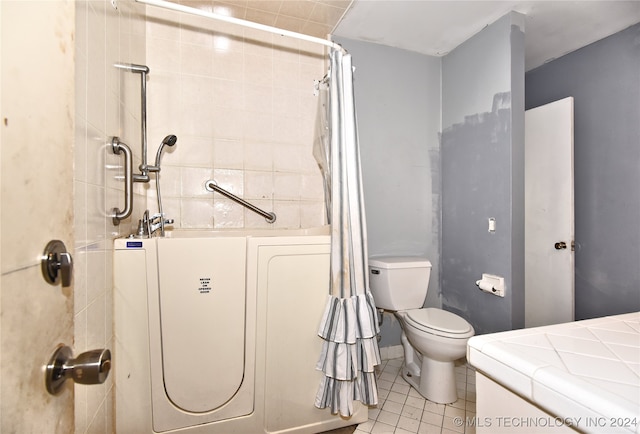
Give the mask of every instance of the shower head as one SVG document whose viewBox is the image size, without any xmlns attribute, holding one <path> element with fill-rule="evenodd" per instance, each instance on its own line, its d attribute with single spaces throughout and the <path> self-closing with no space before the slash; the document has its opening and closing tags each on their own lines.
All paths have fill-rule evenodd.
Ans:
<svg viewBox="0 0 640 434">
<path fill-rule="evenodd" d="M 163 140 L 161 144 L 164 145 L 170 146 L 174 146 L 176 144 L 177 140 L 177 136 L 173 135 L 167 135 Z"/>
<path fill-rule="evenodd" d="M 171 147 L 175 145 L 177 141 L 177 136 L 173 135 L 167 135 L 162 141 L 157 153 L 155 162 L 155 166 L 159 171 L 160 165 L 160 160 L 162 152 L 165 146 L 169 146 Z"/>
</svg>

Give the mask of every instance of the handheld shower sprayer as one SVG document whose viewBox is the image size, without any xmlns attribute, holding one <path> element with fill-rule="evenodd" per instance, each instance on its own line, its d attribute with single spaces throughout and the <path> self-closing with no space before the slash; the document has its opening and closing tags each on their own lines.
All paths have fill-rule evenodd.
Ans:
<svg viewBox="0 0 640 434">
<path fill-rule="evenodd" d="M 162 141 L 160 146 L 158 149 L 155 162 L 155 166 L 149 168 L 150 171 L 156 172 L 156 187 L 160 225 L 161 236 L 164 236 L 165 230 L 165 224 L 171 224 L 175 221 L 173 219 L 169 219 L 165 220 L 164 215 L 161 196 L 160 187 L 160 178 L 159 174 L 160 170 L 160 162 L 161 156 L 165 146 L 173 147 L 177 142 L 177 136 L 173 135 L 167 135 Z"/>
<path fill-rule="evenodd" d="M 156 168 L 159 170 L 160 168 L 160 158 L 165 146 L 169 146 L 170 147 L 174 146 L 177 142 L 177 136 L 173 135 L 167 135 L 162 141 L 160 146 L 157 152 L 155 163 Z"/>
<path fill-rule="evenodd" d="M 155 165 L 153 166 L 148 166 L 147 169 L 151 172 L 160 172 L 160 161 L 163 150 L 167 146 L 171 147 L 175 145 L 177 141 L 177 136 L 173 135 L 167 135 L 162 141 L 160 146 L 158 149 L 156 156 Z"/>
</svg>

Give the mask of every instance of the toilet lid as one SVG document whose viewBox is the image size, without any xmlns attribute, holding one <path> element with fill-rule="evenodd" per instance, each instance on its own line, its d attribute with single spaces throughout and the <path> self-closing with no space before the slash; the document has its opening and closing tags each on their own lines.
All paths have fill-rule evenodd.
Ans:
<svg viewBox="0 0 640 434">
<path fill-rule="evenodd" d="M 431 333 L 445 336 L 449 336 L 461 338 L 465 335 L 474 335 L 473 327 L 465 320 L 457 315 L 441 309 L 431 308 L 423 308 L 421 309 L 415 309 L 407 311 L 407 318 L 418 328 Z"/>
</svg>

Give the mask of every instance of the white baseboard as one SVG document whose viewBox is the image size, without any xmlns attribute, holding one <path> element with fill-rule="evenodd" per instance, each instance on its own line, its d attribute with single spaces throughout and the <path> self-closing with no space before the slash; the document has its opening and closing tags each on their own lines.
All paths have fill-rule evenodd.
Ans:
<svg viewBox="0 0 640 434">
<path fill-rule="evenodd" d="M 404 354 L 403 347 L 402 345 L 394 345 L 396 346 L 382 347 L 380 349 L 380 353 L 382 361 L 394 359 L 402 358 Z"/>
</svg>

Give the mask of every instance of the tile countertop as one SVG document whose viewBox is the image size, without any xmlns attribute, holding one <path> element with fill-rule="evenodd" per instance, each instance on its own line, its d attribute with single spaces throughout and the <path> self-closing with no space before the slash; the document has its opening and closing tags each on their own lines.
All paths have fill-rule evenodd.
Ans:
<svg viewBox="0 0 640 434">
<path fill-rule="evenodd" d="M 588 418 L 617 432 L 640 433 L 640 312 L 561 324 L 476 336 L 468 340 L 467 359 L 470 364 L 491 379 L 557 417 L 575 419 L 581 417 Z"/>
</svg>

